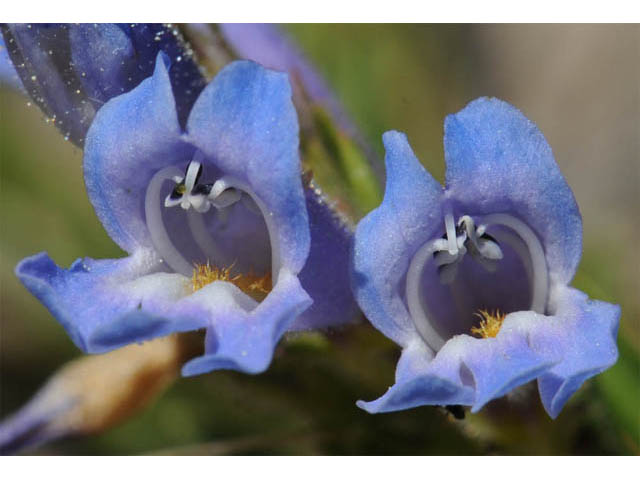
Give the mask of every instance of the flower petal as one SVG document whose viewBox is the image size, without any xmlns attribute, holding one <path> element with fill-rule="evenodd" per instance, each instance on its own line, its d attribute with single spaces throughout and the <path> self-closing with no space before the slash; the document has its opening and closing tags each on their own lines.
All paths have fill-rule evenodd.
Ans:
<svg viewBox="0 0 640 480">
<path fill-rule="evenodd" d="M 526 334 L 521 332 L 504 330 L 500 332 L 496 338 L 478 339 L 464 336 L 471 344 L 469 349 L 464 356 L 464 363 L 473 376 L 475 387 L 475 395 L 472 412 L 477 412 L 487 403 L 508 393 L 512 390 L 536 378 L 555 364 L 557 359 L 544 356 L 537 353 L 529 346 Z"/>
<path fill-rule="evenodd" d="M 220 369 L 231 369 L 249 373 L 259 373 L 265 370 L 271 361 L 275 347 L 283 334 L 291 325 L 297 316 L 311 305 L 312 301 L 301 286 L 296 276 L 283 268 L 278 275 L 278 282 L 273 290 L 255 309 L 248 311 L 232 304 L 222 305 L 209 295 L 201 298 L 201 304 L 205 304 L 209 314 L 209 322 L 204 355 L 194 359 L 184 365 L 182 372 L 186 377 Z"/>
<path fill-rule="evenodd" d="M 237 61 L 224 68 L 200 95 L 192 110 L 187 123 L 187 140 L 203 152 L 224 174 L 248 185 L 267 208 L 275 226 L 281 265 L 295 273 L 299 272 L 304 264 L 309 251 L 309 233 L 308 220 L 300 174 L 301 170 L 298 154 L 298 122 L 291 98 L 291 90 L 286 74 L 267 70 L 250 61 Z"/>
<path fill-rule="evenodd" d="M 352 284 L 356 298 L 361 308 L 371 322 L 388 337 L 404 346 L 417 334 L 400 292 L 405 288 L 399 284 L 404 278 L 413 254 L 426 241 L 434 236 L 438 230 L 443 228 L 441 207 L 442 187 L 422 166 L 414 154 L 404 134 L 391 131 L 383 135 L 386 152 L 385 158 L 387 175 L 385 196 L 380 206 L 371 212 L 358 224 L 355 235 L 353 257 Z"/>
<path fill-rule="evenodd" d="M 134 342 L 138 342 L 177 331 L 195 330 L 206 325 L 206 320 L 195 313 L 187 311 L 174 313 L 171 309 L 175 302 L 190 292 L 190 281 L 178 274 L 154 273 L 159 264 L 156 255 L 151 250 L 140 250 L 130 257 L 113 260 L 93 260 L 88 258 L 76 260 L 68 270 L 59 268 L 44 252 L 22 260 L 16 268 L 16 274 L 22 282 L 51 312 L 62 325 L 78 347 L 89 353 L 99 353 Z"/>
<path fill-rule="evenodd" d="M 10 57 L 2 36 L 0 33 L 0 86 L 7 86 L 23 94 L 26 93 L 21 80 L 16 70 Z"/>
<path fill-rule="evenodd" d="M 583 293 L 572 288 L 564 287 L 555 294 L 558 304 L 558 310 L 554 319 L 556 323 L 544 330 L 540 329 L 531 335 L 531 341 L 541 350 L 561 352 L 563 360 L 538 379 L 538 386 L 543 405 L 552 418 L 556 418 L 566 402 L 585 380 L 600 373 L 616 363 L 618 356 L 616 340 L 621 310 L 619 306 L 599 301 L 591 300 Z"/>
<path fill-rule="evenodd" d="M 190 158 L 193 148 L 180 140 L 181 131 L 176 114 L 175 104 L 164 55 L 160 53 L 157 58 L 154 74 L 128 93 L 115 97 L 104 105 L 97 114 L 87 135 L 84 153 L 84 175 L 88 194 L 99 218 L 110 236 L 122 248 L 131 254 L 138 247 L 152 247 L 152 242 L 145 222 L 144 209 L 144 199 L 147 186 L 154 173 L 169 164 L 177 164 Z"/>
<path fill-rule="evenodd" d="M 82 146 L 88 129 L 97 111 L 111 98 L 129 91 L 153 73 L 157 55 L 161 50 L 171 61 L 170 77 L 176 95 L 178 115 L 183 126 L 191 107 L 206 82 L 191 52 L 175 29 L 164 24 L 80 24 L 49 23 L 45 24 L 2 24 L 3 33 L 10 45 L 11 54 L 26 91 L 47 116 L 55 120 L 55 124 L 66 137 L 78 146 Z"/>
<path fill-rule="evenodd" d="M 54 124 L 65 136 L 78 145 L 82 144 L 89 125 L 95 114 L 97 108 L 81 89 L 81 82 L 75 77 L 70 66 L 70 47 L 67 34 L 69 24 L 43 23 L 36 24 L 16 23 L 0 26 L 12 59 L 25 91 L 48 118 L 56 120 Z"/>
<path fill-rule="evenodd" d="M 134 47 L 126 33 L 115 24 L 80 24 L 67 27 L 71 49 L 71 57 L 73 64 L 77 71 L 81 72 L 80 80 L 89 98 L 104 101 L 128 91 L 152 73 L 153 65 L 140 65 Z"/>
<path fill-rule="evenodd" d="M 470 405 L 474 413 L 478 411 L 488 402 L 504 395 L 515 388 L 540 376 L 559 362 L 558 352 L 536 348 L 530 344 L 529 333 L 532 327 L 531 316 L 524 315 L 526 326 L 522 325 L 523 318 L 508 316 L 502 329 L 496 338 L 481 339 L 463 335 L 454 336 L 434 356 L 419 339 L 415 339 L 403 352 L 397 368 L 396 383 L 385 395 L 365 408 L 372 413 L 402 409 L 423 405 Z M 520 312 L 544 319 L 549 318 L 530 312 Z"/>
<path fill-rule="evenodd" d="M 350 279 L 349 258 L 352 232 L 343 219 L 337 216 L 320 196 L 310 187 L 305 189 L 311 236 L 310 254 L 299 276 L 301 285 L 313 300 L 311 307 L 301 314 L 292 326 L 293 330 L 317 329 L 346 324 L 355 321 L 360 311 L 351 292 Z"/>
<path fill-rule="evenodd" d="M 433 357 L 433 353 L 419 340 L 412 343 L 410 347 L 403 349 L 402 355 L 398 363 L 396 373 L 396 382 L 383 396 L 372 402 L 358 401 L 357 405 L 370 413 L 378 413 L 396 411 L 426 405 L 469 405 L 473 403 L 473 389 L 469 386 L 464 384 L 458 374 L 459 370 L 458 365 L 453 365 L 454 371 L 448 371 L 447 367 L 453 364 L 442 364 L 443 370 L 434 373 L 428 366 Z M 455 373 L 448 376 L 447 373 Z"/>
<path fill-rule="evenodd" d="M 552 283 L 567 284 L 573 276 L 579 262 L 582 246 L 582 226 L 580 214 L 573 195 L 555 161 L 550 147 L 536 126 L 514 107 L 498 99 L 481 98 L 472 102 L 457 114 L 449 115 L 445 122 L 445 157 L 447 165 L 446 180 L 447 195 L 455 201 L 460 214 L 476 215 L 501 212 L 513 213 L 535 230 L 543 244 Z"/>
</svg>

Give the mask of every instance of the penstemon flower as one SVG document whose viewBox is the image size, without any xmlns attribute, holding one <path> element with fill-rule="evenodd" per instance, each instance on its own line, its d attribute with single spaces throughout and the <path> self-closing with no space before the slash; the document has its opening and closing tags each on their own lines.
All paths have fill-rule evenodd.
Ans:
<svg viewBox="0 0 640 480">
<path fill-rule="evenodd" d="M 54 314 L 79 348 L 92 354 L 176 332 L 206 329 L 205 354 L 185 364 L 183 375 L 193 375 L 220 368 L 256 373 L 267 369 L 275 346 L 285 331 L 340 323 L 354 314 L 348 290 L 319 299 L 342 269 L 338 268 L 320 278 L 314 267 L 326 270 L 327 259 L 333 254 L 347 258 L 346 230 L 337 236 L 334 220 L 318 199 L 303 189 L 298 152 L 298 124 L 287 76 L 246 61 L 234 62 L 222 70 L 197 98 L 183 130 L 179 123 L 165 54 L 158 54 L 153 75 L 129 92 L 109 100 L 98 112 L 88 132 L 84 150 L 84 173 L 88 195 L 107 232 L 129 256 L 113 260 L 78 259 L 68 270 L 58 268 L 45 252 L 23 260 L 15 270 L 20 279 Z M 319 235 L 310 237 L 310 218 Z"/>
<path fill-rule="evenodd" d="M 445 120 L 446 185 L 444 189 L 420 164 L 403 134 L 391 131 L 382 136 L 386 150 L 387 185 L 383 203 L 360 222 L 356 230 L 353 257 L 352 283 L 357 301 L 373 325 L 403 348 L 394 385 L 380 398 L 371 402 L 359 402 L 359 406 L 372 413 L 399 410 L 424 405 L 470 405 L 475 413 L 492 400 L 535 378 L 547 414 L 555 418 L 571 395 L 590 377 L 613 365 L 617 358 L 616 338 L 620 311 L 618 306 L 590 299 L 583 293 L 568 286 L 576 270 L 581 254 L 582 226 L 577 204 L 553 157 L 551 149 L 537 127 L 512 106 L 500 100 L 481 98 Z"/>
</svg>

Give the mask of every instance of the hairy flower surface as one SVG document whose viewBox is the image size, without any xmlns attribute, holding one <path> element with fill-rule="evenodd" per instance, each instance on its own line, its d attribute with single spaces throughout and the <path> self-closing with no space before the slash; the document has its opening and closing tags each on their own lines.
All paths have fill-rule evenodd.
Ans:
<svg viewBox="0 0 640 480">
<path fill-rule="evenodd" d="M 179 124 L 168 68 L 168 59 L 160 52 L 153 75 L 132 90 L 109 101 L 99 111 L 87 135 L 84 154 L 84 176 L 89 197 L 107 232 L 129 256 L 113 260 L 78 259 L 68 270 L 59 268 L 44 252 L 24 260 L 15 269 L 23 284 L 48 307 L 83 351 L 97 353 L 176 332 L 206 329 L 205 354 L 185 364 L 182 374 L 191 375 L 222 368 L 255 373 L 265 370 L 272 357 L 274 348 L 284 331 L 339 323 L 354 311 L 346 288 L 336 296 L 312 303 L 310 295 L 331 290 L 332 274 L 320 275 L 332 258 L 347 258 L 346 236 L 336 236 L 330 227 L 333 220 L 318 199 L 303 190 L 298 152 L 298 125 L 287 77 L 248 61 L 234 62 L 222 70 L 197 98 L 183 131 Z M 321 234 L 311 239 L 309 214 L 313 228 L 321 228 Z M 322 264 L 320 272 L 304 270 Z"/>
<path fill-rule="evenodd" d="M 169 74 L 175 97 L 176 109 L 181 126 L 185 123 L 188 113 L 206 82 L 191 54 L 176 29 L 164 24 L 132 24 L 88 23 L 82 24 L 49 23 L 45 24 L 0 24 L 5 41 L 5 45 L 27 93 L 67 138 L 76 144 L 81 145 L 96 113 L 108 100 L 129 91 L 153 73 L 157 55 L 161 50 L 173 63 Z"/>
<path fill-rule="evenodd" d="M 555 419 L 570 396 L 590 377 L 613 365 L 617 358 L 616 338 L 620 312 L 619 306 L 588 299 L 585 294 L 568 286 L 578 266 L 582 248 L 582 224 L 577 204 L 553 157 L 551 149 L 537 127 L 512 106 L 500 100 L 480 98 L 445 120 L 446 185 L 444 189 L 420 164 L 403 134 L 391 131 L 382 135 L 386 151 L 387 184 L 383 203 L 360 222 L 356 230 L 353 256 L 352 284 L 357 301 L 373 325 L 403 348 L 394 384 L 379 400 L 357 403 L 371 413 L 400 410 L 423 405 L 470 405 L 473 412 L 522 384 L 537 379 L 540 396 L 547 413 Z"/>
</svg>

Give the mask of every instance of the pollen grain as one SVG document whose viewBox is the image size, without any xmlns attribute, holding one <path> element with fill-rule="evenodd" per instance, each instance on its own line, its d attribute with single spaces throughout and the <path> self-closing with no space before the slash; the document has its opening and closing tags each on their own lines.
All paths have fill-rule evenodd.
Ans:
<svg viewBox="0 0 640 480">
<path fill-rule="evenodd" d="M 480 318 L 480 326 L 471 328 L 471 333 L 480 337 L 481 338 L 492 338 L 496 337 L 504 321 L 506 314 L 503 313 L 496 309 L 492 312 L 482 309 L 473 314 Z"/>
<path fill-rule="evenodd" d="M 192 288 L 194 292 L 215 281 L 223 281 L 230 282 L 255 299 L 261 301 L 272 290 L 272 278 L 270 273 L 260 276 L 251 272 L 244 274 L 237 274 L 232 276 L 230 272 L 234 265 L 224 268 L 220 268 L 214 265 L 206 264 L 195 264 L 191 280 Z"/>
</svg>

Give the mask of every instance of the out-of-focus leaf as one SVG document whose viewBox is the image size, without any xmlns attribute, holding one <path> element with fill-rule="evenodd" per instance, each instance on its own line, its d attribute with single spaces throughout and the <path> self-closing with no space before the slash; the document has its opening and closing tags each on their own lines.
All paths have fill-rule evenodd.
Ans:
<svg viewBox="0 0 640 480">
<path fill-rule="evenodd" d="M 338 211 L 349 214 L 353 218 L 358 219 L 380 203 L 382 196 L 382 192 L 376 176 L 367 158 L 356 144 L 333 124 L 326 111 L 316 106 L 311 108 L 310 115 L 311 124 L 302 132 L 301 145 L 303 153 L 303 167 L 312 172 L 314 181 L 335 204 Z"/>
<path fill-rule="evenodd" d="M 345 190 L 343 196 L 351 200 L 353 207 L 358 218 L 377 206 L 382 198 L 382 192 L 374 171 L 365 156 L 356 144 L 347 136 L 337 129 L 326 112 L 322 108 L 316 107 L 313 111 L 313 120 L 314 126 L 327 157 L 324 161 L 329 163 L 333 172 L 331 177 L 326 178 L 322 175 L 315 178 L 323 189 L 332 188 L 331 184 L 336 185 L 334 178 L 339 178 L 343 180 Z M 318 157 L 310 156 L 310 167 L 312 171 L 322 171 L 322 166 L 317 164 Z"/>
</svg>

